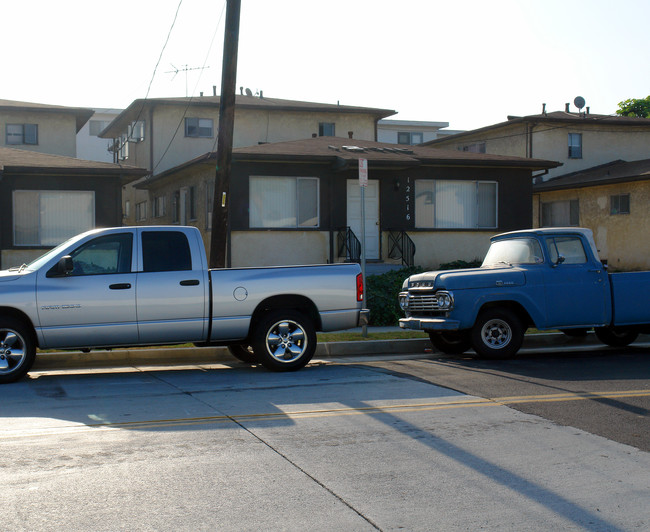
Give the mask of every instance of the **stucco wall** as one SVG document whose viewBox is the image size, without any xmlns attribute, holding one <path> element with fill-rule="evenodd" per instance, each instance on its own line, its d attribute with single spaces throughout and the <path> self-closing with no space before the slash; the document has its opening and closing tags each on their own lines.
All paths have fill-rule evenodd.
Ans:
<svg viewBox="0 0 650 532">
<path fill-rule="evenodd" d="M 0 145 L 8 147 L 21 149 L 43 153 L 76 157 L 76 119 L 74 115 L 68 114 L 29 112 L 17 112 L 1 111 L 0 116 L 0 132 L 1 138 Z M 38 145 L 6 145 L 6 124 L 38 124 Z"/>
<path fill-rule="evenodd" d="M 541 202 L 547 202 L 577 199 L 579 203 L 579 225 L 592 229 L 601 259 L 606 259 L 612 271 L 621 270 L 650 270 L 650 253 L 647 243 L 650 230 L 650 181 L 635 182 L 558 191 L 545 192 L 536 196 L 534 201 L 536 226 L 539 226 L 539 206 Z M 610 195 L 630 194 L 630 214 L 610 215 Z"/>
<path fill-rule="evenodd" d="M 472 261 L 477 259 L 482 261 L 490 245 L 489 238 L 499 231 L 485 232 L 463 232 L 446 231 L 442 232 L 426 232 L 408 233 L 416 245 L 415 264 L 426 269 L 437 269 L 441 263 L 445 263 L 457 260 Z"/>
<path fill-rule="evenodd" d="M 232 267 L 289 265 L 300 264 L 323 264 L 328 262 L 329 242 L 329 233 L 318 231 L 275 231 L 270 232 L 266 231 L 234 231 L 231 236 L 232 242 Z"/>
</svg>

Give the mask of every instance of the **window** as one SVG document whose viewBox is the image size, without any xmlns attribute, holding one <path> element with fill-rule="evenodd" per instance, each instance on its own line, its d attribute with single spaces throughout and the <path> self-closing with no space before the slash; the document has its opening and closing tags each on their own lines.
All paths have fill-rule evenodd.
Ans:
<svg viewBox="0 0 650 532">
<path fill-rule="evenodd" d="M 89 120 L 89 136 L 98 136 L 110 123 L 110 121 L 98 120 Z"/>
<path fill-rule="evenodd" d="M 196 201 L 196 186 L 192 186 L 188 188 L 186 196 L 187 205 L 186 210 L 189 216 L 189 220 L 196 220 L 197 216 Z"/>
<path fill-rule="evenodd" d="M 582 134 L 578 133 L 568 133 L 568 157 L 571 158 L 582 159 Z"/>
<path fill-rule="evenodd" d="M 398 132 L 398 144 L 410 145 L 421 144 L 423 141 L 423 134 L 420 132 Z"/>
<path fill-rule="evenodd" d="M 176 231 L 143 231 L 142 236 L 143 272 L 175 271 L 192 270 L 191 254 L 188 242 L 186 237 L 182 232 Z"/>
<path fill-rule="evenodd" d="M 38 145 L 38 124 L 6 124 L 6 145 Z"/>
<path fill-rule="evenodd" d="M 630 214 L 630 194 L 621 194 L 619 195 L 614 195 L 610 196 L 610 215 L 626 214 Z"/>
<path fill-rule="evenodd" d="M 165 196 L 160 196 L 154 197 L 153 206 L 153 214 L 152 212 L 154 218 L 159 218 L 165 215 Z"/>
<path fill-rule="evenodd" d="M 335 136 L 335 124 L 333 123 L 325 123 L 321 122 L 320 124 L 319 122 L 319 136 Z"/>
<path fill-rule="evenodd" d="M 249 182 L 249 221 L 250 227 L 271 227 L 282 228 L 319 227 L 319 178 L 303 177 L 271 177 L 251 176 Z"/>
<path fill-rule="evenodd" d="M 138 121 L 133 123 L 128 126 L 128 140 L 131 142 L 140 142 L 144 140 L 145 132 L 145 126 L 144 121 Z"/>
<path fill-rule="evenodd" d="M 131 269 L 131 263 L 133 243 L 133 236 L 131 232 L 112 235 L 108 235 L 96 238 L 78 248 L 70 254 L 73 260 L 74 269 L 71 275 L 91 275 L 125 273 L 129 273 Z M 57 268 L 56 264 L 53 269 Z"/>
<path fill-rule="evenodd" d="M 95 224 L 95 193 L 91 191 L 54 191 L 14 190 L 13 195 L 14 246 L 51 246 L 56 245 L 73 236 L 84 231 L 94 228 Z"/>
<path fill-rule="evenodd" d="M 147 216 L 147 203 L 148 202 L 144 201 L 136 204 L 136 209 L 135 213 L 136 219 L 137 222 L 146 220 Z"/>
<path fill-rule="evenodd" d="M 546 241 L 549 251 L 551 262 L 555 263 L 560 255 L 564 257 L 564 264 L 583 264 L 587 262 L 587 257 L 580 238 L 576 237 L 551 237 L 546 239 Z"/>
<path fill-rule="evenodd" d="M 213 138 L 213 119 L 197 118 L 185 118 L 185 137 L 202 138 Z"/>
<path fill-rule="evenodd" d="M 415 228 L 497 228 L 497 183 L 484 181 L 431 180 L 415 180 Z"/>
<path fill-rule="evenodd" d="M 570 200 L 550 202 L 546 202 L 542 203 L 542 227 L 554 227 L 575 226 L 579 226 L 579 202 L 576 198 L 575 200 Z"/>
<path fill-rule="evenodd" d="M 180 223 L 180 190 L 175 190 L 172 195 L 172 223 Z"/>
<path fill-rule="evenodd" d="M 124 134 L 119 139 L 119 148 L 118 157 L 120 160 L 124 160 L 128 159 L 129 155 L 129 148 L 128 135 Z"/>
<path fill-rule="evenodd" d="M 486 153 L 486 142 L 478 142 L 472 144 L 464 145 L 459 147 L 459 151 L 467 152 L 472 153 Z"/>
</svg>

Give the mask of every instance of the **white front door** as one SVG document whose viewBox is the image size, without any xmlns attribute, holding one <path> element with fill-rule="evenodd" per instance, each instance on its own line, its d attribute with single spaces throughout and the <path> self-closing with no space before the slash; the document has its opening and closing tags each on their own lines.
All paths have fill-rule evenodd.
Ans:
<svg viewBox="0 0 650 532">
<path fill-rule="evenodd" d="M 380 251 L 379 240 L 380 236 L 379 217 L 379 180 L 368 180 L 368 185 L 365 189 L 365 257 L 369 260 L 378 260 Z M 347 224 L 361 242 L 362 241 L 361 224 L 361 189 L 358 179 L 351 179 L 347 181 Z"/>
</svg>

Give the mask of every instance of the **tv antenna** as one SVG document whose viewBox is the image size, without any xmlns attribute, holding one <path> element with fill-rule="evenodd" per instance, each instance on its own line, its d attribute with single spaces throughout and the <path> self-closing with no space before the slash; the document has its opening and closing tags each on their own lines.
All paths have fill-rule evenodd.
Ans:
<svg viewBox="0 0 650 532">
<path fill-rule="evenodd" d="M 195 70 L 203 70 L 209 68 L 209 66 L 197 67 L 189 67 L 187 64 L 181 67 L 183 68 L 178 68 L 171 64 L 173 70 L 164 73 L 173 73 L 172 81 L 180 71 L 185 73 L 185 80 L 186 98 L 188 95 L 188 72 Z"/>
</svg>

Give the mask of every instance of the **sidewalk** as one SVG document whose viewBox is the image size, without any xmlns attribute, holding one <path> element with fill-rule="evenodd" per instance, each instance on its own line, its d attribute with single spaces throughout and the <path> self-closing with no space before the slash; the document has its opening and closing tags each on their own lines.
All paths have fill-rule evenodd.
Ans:
<svg viewBox="0 0 650 532">
<path fill-rule="evenodd" d="M 60 369 L 178 364 L 195 365 L 237 362 L 226 347 L 166 347 L 162 348 L 140 348 L 105 350 L 98 350 L 85 353 L 78 351 L 66 351 L 37 354 L 32 371 Z M 425 354 L 434 352 L 432 346 L 427 338 L 414 339 L 366 340 L 319 343 L 314 358 L 324 358 L 369 355 L 411 354 Z M 572 338 L 560 333 L 540 333 L 538 334 L 527 334 L 520 352 L 543 349 L 583 350 L 602 345 L 592 332 L 584 338 Z M 402 331 L 398 327 L 368 327 L 369 332 L 389 332 Z M 633 345 L 650 346 L 650 335 L 641 335 Z M 342 332 L 361 332 L 361 327 Z"/>
</svg>

